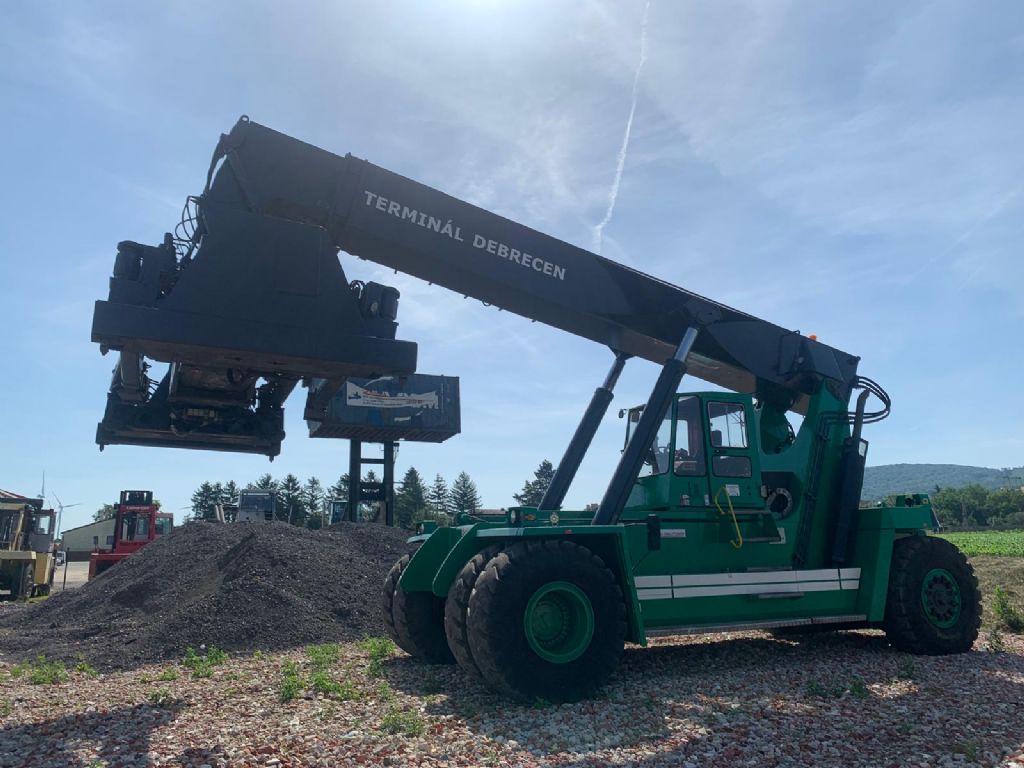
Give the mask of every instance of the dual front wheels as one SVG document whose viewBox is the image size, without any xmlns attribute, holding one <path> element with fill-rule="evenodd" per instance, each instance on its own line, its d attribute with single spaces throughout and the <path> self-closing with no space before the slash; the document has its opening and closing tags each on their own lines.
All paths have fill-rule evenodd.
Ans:
<svg viewBox="0 0 1024 768">
<path fill-rule="evenodd" d="M 606 682 L 620 661 L 626 634 L 626 614 L 622 590 L 604 561 L 588 549 L 568 541 L 545 540 L 484 549 L 466 563 L 444 599 L 425 592 L 403 592 L 396 584 L 409 560 L 408 555 L 393 566 L 384 587 L 385 618 L 397 644 L 412 655 L 432 663 L 458 662 L 463 669 L 482 677 L 493 688 L 521 700 L 575 701 L 593 694 Z"/>
</svg>

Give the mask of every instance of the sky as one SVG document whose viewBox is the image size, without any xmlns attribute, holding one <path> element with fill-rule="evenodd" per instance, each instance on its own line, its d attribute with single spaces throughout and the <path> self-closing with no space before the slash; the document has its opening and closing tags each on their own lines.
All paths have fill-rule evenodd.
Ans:
<svg viewBox="0 0 1024 768">
<path fill-rule="evenodd" d="M 582 247 L 860 356 L 860 372 L 881 382 L 894 398 L 892 417 L 868 429 L 869 464 L 917 462 L 1004 466 L 1024 465 L 1022 246 L 1024 239 L 1024 5 L 1012 0 L 887 3 L 462 0 L 359 2 L 138 3 L 5 2 L 0 27 L 0 299 L 4 319 L 0 341 L 0 488 L 36 496 L 45 471 L 47 495 L 68 505 L 62 527 L 78 526 L 125 488 L 150 489 L 180 519 L 203 480 L 249 482 L 266 472 L 332 482 L 347 469 L 347 442 L 308 439 L 298 389 L 285 407 L 287 436 L 278 459 L 220 453 L 93 444 L 113 364 L 89 339 L 93 301 L 105 298 L 117 241 L 156 243 L 177 223 L 185 196 L 200 193 L 213 145 L 243 115 L 339 154 L 348 152 Z M 396 472 L 415 466 L 427 479 L 469 472 L 488 507 L 506 507 L 543 458 L 557 462 L 591 394 L 612 362 L 607 348 L 341 254 L 348 278 L 375 279 L 400 289 L 399 337 L 418 342 L 420 371 L 461 377 L 463 433 L 441 445 L 402 444 Z M 625 429 L 615 410 L 645 401 L 658 367 L 635 359 L 626 366 L 614 403 L 565 502 L 571 508 L 599 500 L 618 458 Z M 683 390 L 708 388 L 689 378 Z"/>
</svg>

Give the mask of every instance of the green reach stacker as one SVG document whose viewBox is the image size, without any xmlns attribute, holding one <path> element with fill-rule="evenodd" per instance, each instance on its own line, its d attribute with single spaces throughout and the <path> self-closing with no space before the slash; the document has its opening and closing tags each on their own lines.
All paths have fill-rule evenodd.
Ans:
<svg viewBox="0 0 1024 768">
<path fill-rule="evenodd" d="M 217 145 L 202 195 L 188 199 L 180 228 L 156 246 L 120 243 L 108 300 L 96 302 L 92 340 L 120 354 L 96 441 L 277 454 L 283 434 L 283 401 L 300 381 L 309 388 L 304 415 L 314 425 L 347 377 L 406 376 L 416 371 L 416 344 L 396 339 L 397 289 L 346 279 L 337 253 L 349 253 L 605 345 L 615 354 L 611 370 L 589 404 L 538 507 L 515 507 L 496 517 L 460 516 L 451 527 L 428 527 L 412 539 L 417 548 L 397 562 L 384 582 L 384 617 L 399 646 L 426 663 L 457 662 L 496 689 L 521 700 L 573 701 L 594 694 L 614 672 L 627 641 L 641 645 L 655 635 L 758 629 L 882 628 L 894 647 L 911 653 L 944 654 L 968 651 L 978 635 L 980 595 L 971 566 L 951 543 L 926 534 L 938 526 L 926 495 L 905 495 L 892 506 L 859 507 L 867 445 L 862 429 L 888 415 L 890 399 L 878 384 L 857 374 L 857 357 L 598 256 L 349 155 L 337 156 L 243 118 Z M 626 445 L 595 513 L 561 509 L 568 488 L 612 399 L 613 386 L 631 356 L 663 366 L 646 404 L 625 410 Z M 678 393 L 685 372 L 729 391 Z M 148 359 L 170 363 L 164 378 L 150 380 Z M 803 415 L 798 431 L 791 428 L 790 413 Z"/>
</svg>

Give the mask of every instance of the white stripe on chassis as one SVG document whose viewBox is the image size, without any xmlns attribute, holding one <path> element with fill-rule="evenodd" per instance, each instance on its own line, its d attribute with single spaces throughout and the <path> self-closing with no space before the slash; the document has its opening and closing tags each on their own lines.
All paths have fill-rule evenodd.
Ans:
<svg viewBox="0 0 1024 768">
<path fill-rule="evenodd" d="M 752 594 L 777 594 L 825 591 L 855 590 L 859 588 L 860 568 L 844 568 L 795 571 L 791 570 L 706 574 L 684 574 L 636 577 L 634 581 L 639 600 L 655 600 Z"/>
</svg>

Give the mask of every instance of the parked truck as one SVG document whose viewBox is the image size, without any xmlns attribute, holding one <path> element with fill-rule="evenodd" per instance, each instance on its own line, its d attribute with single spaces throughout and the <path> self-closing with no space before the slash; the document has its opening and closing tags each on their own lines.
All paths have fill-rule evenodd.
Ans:
<svg viewBox="0 0 1024 768">
<path fill-rule="evenodd" d="M 415 372 L 416 344 L 396 339 L 398 292 L 384 285 L 345 280 L 339 249 L 607 346 L 614 353 L 610 371 L 587 407 L 539 506 L 512 508 L 498 518 L 461 515 L 452 527 L 426 529 L 411 541 L 418 548 L 395 563 L 383 587 L 384 620 L 401 648 L 427 663 L 455 662 L 499 691 L 520 699 L 575 700 L 598 691 L 618 665 L 626 641 L 644 646 L 653 635 L 758 629 L 878 627 L 902 651 L 935 655 L 969 650 L 979 631 L 980 609 L 978 585 L 968 561 L 951 543 L 927 534 L 937 526 L 927 495 L 907 494 L 890 506 L 859 507 L 868 444 L 863 429 L 890 414 L 890 399 L 880 385 L 858 373 L 859 358 L 796 330 L 786 329 L 553 238 L 357 158 L 332 154 L 243 118 L 217 145 L 202 194 L 189 199 L 180 229 L 157 246 L 120 243 L 108 300 L 96 302 L 92 340 L 120 354 L 96 441 L 102 444 L 166 445 L 275 454 L 280 449 L 284 400 L 300 381 L 317 382 L 306 397 L 306 418 L 315 422 L 346 377 L 401 376 Z M 562 509 L 566 493 L 605 413 L 623 366 L 633 356 L 661 366 L 647 403 L 624 410 L 627 442 L 595 512 Z M 678 391 L 686 373 L 727 391 Z M 149 379 L 150 359 L 170 364 L 162 379 Z"/>
</svg>

